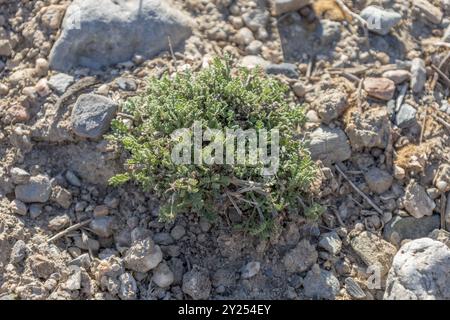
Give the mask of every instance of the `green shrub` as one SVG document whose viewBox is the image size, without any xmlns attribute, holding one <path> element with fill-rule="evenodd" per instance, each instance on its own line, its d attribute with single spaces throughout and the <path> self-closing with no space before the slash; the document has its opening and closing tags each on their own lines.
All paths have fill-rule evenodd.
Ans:
<svg viewBox="0 0 450 320">
<path fill-rule="evenodd" d="M 288 88 L 277 80 L 266 76 L 261 70 L 232 69 L 228 59 L 222 60 L 216 58 L 210 67 L 195 74 L 188 72 L 178 73 L 173 77 L 154 78 L 150 80 L 146 92 L 127 101 L 122 110 L 128 117 L 119 117 L 113 121 L 113 133 L 109 138 L 118 142 L 127 152 L 126 172 L 113 177 L 110 182 L 115 185 L 130 181 L 138 182 L 144 190 L 153 192 L 161 199 L 160 218 L 164 221 L 171 221 L 179 213 L 194 212 L 213 219 L 216 214 L 226 214 L 228 210 L 236 210 L 244 222 L 239 227 L 256 235 L 269 235 L 288 211 L 301 213 L 305 210 L 299 205 L 308 194 L 310 185 L 315 176 L 315 167 L 301 139 L 301 129 L 305 119 L 301 106 L 288 103 L 287 92 Z M 248 161 L 243 165 L 175 164 L 171 158 L 171 152 L 178 140 L 171 138 L 173 131 L 182 128 L 192 128 L 195 121 L 200 121 L 202 128 L 221 129 L 279 129 L 279 166 L 275 176 L 264 176 L 260 173 L 265 164 L 249 165 Z M 203 150 L 208 149 L 209 143 L 202 143 Z M 132 125 L 126 123 L 132 118 Z"/>
</svg>

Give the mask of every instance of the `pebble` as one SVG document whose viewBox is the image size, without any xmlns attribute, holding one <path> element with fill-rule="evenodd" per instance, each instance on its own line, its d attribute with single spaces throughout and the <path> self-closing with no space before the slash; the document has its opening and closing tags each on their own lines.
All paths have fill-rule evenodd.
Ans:
<svg viewBox="0 0 450 320">
<path fill-rule="evenodd" d="M 10 263 L 17 264 L 18 264 L 24 260 L 28 253 L 28 249 L 25 242 L 24 241 L 19 239 L 15 243 L 11 250 L 10 259 Z"/>
<path fill-rule="evenodd" d="M 406 103 L 405 103 L 403 104 L 402 104 L 396 115 L 396 123 L 399 128 L 407 128 L 413 125 L 416 121 L 416 114 L 417 112 L 415 108 L 410 105 Z"/>
<path fill-rule="evenodd" d="M 381 268 L 381 275 L 385 275 L 389 271 L 389 267 L 396 252 L 396 248 L 390 243 L 384 240 L 374 233 L 363 231 L 355 236 L 350 240 L 350 244 L 352 248 L 355 252 L 367 266 L 377 266 Z"/>
<path fill-rule="evenodd" d="M 254 55 L 247 55 L 242 58 L 239 64 L 240 64 L 240 66 L 250 69 L 252 69 L 258 66 L 264 68 L 270 63 L 261 57 Z"/>
<path fill-rule="evenodd" d="M 392 80 L 385 78 L 379 78 L 369 77 L 364 80 L 364 88 L 368 95 L 374 98 L 380 99 L 381 100 L 388 101 L 392 99 L 394 95 L 395 91 L 395 84 Z"/>
<path fill-rule="evenodd" d="M 82 185 L 80 180 L 72 171 L 68 170 L 65 174 L 65 179 L 66 177 L 67 182 L 73 186 L 77 187 L 81 187 L 81 185 Z"/>
<path fill-rule="evenodd" d="M 352 297 L 359 300 L 359 299 L 363 299 L 367 296 L 356 281 L 352 278 L 351 277 L 347 277 L 344 281 L 346 290 Z"/>
<path fill-rule="evenodd" d="M 4 57 L 8 57 L 12 55 L 13 52 L 12 49 L 10 41 L 7 39 L 1 39 L 0 42 L 0 56 Z"/>
<path fill-rule="evenodd" d="M 0 96 L 6 96 L 9 92 L 9 88 L 6 84 L 0 83 Z"/>
<path fill-rule="evenodd" d="M 41 215 L 42 211 L 42 205 L 36 204 L 31 204 L 29 208 L 30 216 L 31 218 L 35 219 Z"/>
<path fill-rule="evenodd" d="M 153 273 L 152 280 L 155 284 L 161 288 L 166 288 L 170 286 L 174 281 L 174 275 L 167 264 L 165 262 L 161 262 L 154 270 L 153 268 Z"/>
<path fill-rule="evenodd" d="M 276 75 L 284 75 L 289 78 L 298 78 L 299 76 L 296 65 L 289 63 L 283 63 L 279 64 L 270 64 L 265 67 L 265 70 L 267 74 Z"/>
<path fill-rule="evenodd" d="M 46 76 L 48 72 L 49 68 L 49 64 L 47 60 L 42 58 L 38 58 L 36 61 L 36 67 L 35 65 L 36 70 L 36 74 L 40 76 Z"/>
<path fill-rule="evenodd" d="M 28 182 L 31 176 L 28 172 L 20 168 L 16 167 L 13 167 L 10 172 L 13 183 L 18 184 L 24 184 Z"/>
<path fill-rule="evenodd" d="M 314 299 L 319 299 L 334 300 L 340 289 L 339 281 L 336 277 L 332 272 L 321 269 L 318 265 L 315 265 L 307 274 L 303 281 L 304 294 L 306 297 Z"/>
<path fill-rule="evenodd" d="M 292 87 L 293 90 L 296 96 L 300 98 L 304 97 L 306 93 L 306 89 L 302 82 L 296 82 Z"/>
<path fill-rule="evenodd" d="M 416 218 L 421 218 L 425 216 L 431 216 L 436 205 L 432 199 L 429 196 L 426 191 L 423 187 L 413 180 L 407 185 L 405 192 L 403 200 L 404 206 L 407 212 L 411 215 Z"/>
<path fill-rule="evenodd" d="M 156 244 L 163 245 L 170 245 L 174 243 L 174 240 L 169 233 L 165 232 L 159 232 L 161 233 L 157 233 L 153 236 L 153 240 Z"/>
<path fill-rule="evenodd" d="M 58 94 L 60 95 L 64 93 L 75 81 L 74 77 L 70 75 L 63 73 L 58 73 L 58 74 L 51 76 L 48 82 L 49 87 Z"/>
<path fill-rule="evenodd" d="M 51 194 L 51 185 L 50 181 L 48 177 L 43 175 L 36 175 L 38 176 L 31 177 L 26 184 L 16 186 L 15 191 L 15 195 L 17 199 L 26 203 L 31 203 L 35 202 L 44 203 L 48 200 Z"/>
<path fill-rule="evenodd" d="M 126 272 L 119 276 L 120 285 L 119 292 L 119 298 L 122 300 L 134 300 L 137 298 L 138 288 L 136 281 L 130 273 Z"/>
<path fill-rule="evenodd" d="M 383 77 L 392 80 L 396 85 L 399 84 L 400 84 L 410 79 L 411 78 L 411 74 L 409 71 L 405 70 L 397 69 L 399 70 L 390 70 L 383 73 Z"/>
<path fill-rule="evenodd" d="M 369 30 L 375 33 L 382 35 L 387 35 L 393 27 L 397 25 L 401 21 L 402 17 L 399 13 L 392 11 L 385 10 L 377 6 L 369 6 L 362 10 L 360 14 L 363 19 L 367 21 L 367 25 Z"/>
<path fill-rule="evenodd" d="M 309 241 L 305 239 L 298 243 L 296 247 L 288 252 L 286 254 L 283 258 L 283 263 L 287 271 L 291 273 L 300 273 L 306 271 L 316 262 L 318 257 L 318 253 L 313 245 L 311 245 Z"/>
<path fill-rule="evenodd" d="M 69 262 L 69 265 L 74 265 L 79 267 L 83 267 L 85 270 L 89 270 L 89 269 L 91 265 L 91 259 L 88 252 L 80 255 Z M 78 249 L 77 247 L 76 249 Z"/>
<path fill-rule="evenodd" d="M 159 246 L 155 244 L 151 238 L 146 238 L 146 239 L 135 241 L 132 245 L 127 251 L 124 258 L 125 267 L 134 271 L 141 272 L 145 273 L 157 267 L 162 260 L 162 252 Z"/>
<path fill-rule="evenodd" d="M 170 233 L 173 239 L 178 240 L 180 240 L 186 233 L 186 232 L 185 228 L 181 225 L 176 225 L 171 231 L 171 233 Z"/>
<path fill-rule="evenodd" d="M 207 271 L 195 265 L 192 270 L 184 274 L 182 282 L 182 291 L 193 299 L 196 300 L 205 300 L 209 298 L 211 291 L 211 282 Z"/>
<path fill-rule="evenodd" d="M 54 189 L 52 197 L 59 205 L 65 209 L 67 209 L 71 206 L 72 202 L 72 196 L 71 192 L 64 188 L 58 186 Z"/>
<path fill-rule="evenodd" d="M 416 58 L 412 60 L 411 67 L 411 87 L 413 92 L 416 93 L 420 93 L 423 91 L 426 81 L 426 71 L 425 64 L 424 60 L 423 60 L 419 58 Z"/>
<path fill-rule="evenodd" d="M 366 172 L 364 174 L 365 179 L 371 191 L 376 193 L 381 194 L 389 190 L 393 182 L 393 178 L 391 174 L 387 172 L 376 167 L 372 167 Z"/>
<path fill-rule="evenodd" d="M 36 93 L 41 97 L 45 97 L 49 95 L 51 92 L 47 82 L 47 79 L 43 78 L 39 80 L 36 85 L 35 88 Z"/>
<path fill-rule="evenodd" d="M 111 122 L 117 110 L 118 106 L 115 102 L 106 97 L 94 94 L 83 94 L 79 96 L 72 111 L 71 120 L 72 128 L 75 134 L 81 137 L 95 139 L 100 138 L 109 128 Z"/>
<path fill-rule="evenodd" d="M 320 117 L 324 123 L 329 124 L 333 120 L 337 118 L 347 109 L 349 105 L 347 99 L 347 94 L 342 90 L 334 89 L 330 89 L 323 93 L 317 98 L 317 110 Z"/>
<path fill-rule="evenodd" d="M 404 217 L 396 216 L 390 221 L 385 225 L 383 232 L 383 236 L 385 240 L 390 242 L 395 245 L 399 245 L 402 240 L 408 239 L 412 240 L 424 237 L 428 237 L 426 236 L 435 229 L 438 229 L 440 226 L 440 219 L 439 215 L 433 215 L 431 216 L 426 216 L 422 218 L 408 217 Z"/>
<path fill-rule="evenodd" d="M 115 80 L 116 83 L 121 90 L 128 91 L 135 91 L 137 90 L 137 86 L 136 81 L 131 78 L 120 77 Z"/>
<path fill-rule="evenodd" d="M 340 238 L 337 233 L 333 231 L 333 232 L 326 233 L 322 235 L 320 241 L 319 240 L 318 246 L 324 249 L 333 255 L 337 255 L 341 250 L 342 244 L 342 242 Z"/>
<path fill-rule="evenodd" d="M 113 218 L 111 217 L 105 216 L 107 217 L 100 217 L 96 218 L 90 222 L 89 226 L 92 230 L 97 236 L 105 238 L 110 237 L 113 233 Z"/>
<path fill-rule="evenodd" d="M 255 55 L 260 54 L 263 46 L 263 44 L 261 41 L 257 40 L 254 40 L 246 47 L 245 52 L 251 55 Z"/>
<path fill-rule="evenodd" d="M 310 136 L 310 148 L 311 155 L 314 160 L 321 160 L 333 163 L 346 160 L 350 158 L 351 154 L 351 149 L 346 135 L 344 131 L 339 128 L 332 128 L 321 126 L 312 132 Z"/>
<path fill-rule="evenodd" d="M 49 221 L 48 226 L 52 231 L 59 231 L 65 228 L 70 225 L 70 218 L 68 215 L 64 214 L 64 215 L 54 217 Z"/>
<path fill-rule="evenodd" d="M 241 277 L 244 279 L 248 279 L 253 277 L 257 274 L 259 273 L 261 265 L 260 262 L 256 261 L 251 261 L 253 262 L 250 262 L 243 267 L 241 271 Z"/>
<path fill-rule="evenodd" d="M 93 211 L 94 217 L 103 217 L 108 215 L 109 214 L 109 210 L 108 206 L 104 205 L 99 205 L 95 207 Z"/>
<path fill-rule="evenodd" d="M 254 39 L 254 37 L 252 31 L 248 28 L 247 28 L 243 27 L 245 28 L 241 28 L 236 35 L 235 39 L 237 44 L 243 46 L 249 45 Z"/>
</svg>

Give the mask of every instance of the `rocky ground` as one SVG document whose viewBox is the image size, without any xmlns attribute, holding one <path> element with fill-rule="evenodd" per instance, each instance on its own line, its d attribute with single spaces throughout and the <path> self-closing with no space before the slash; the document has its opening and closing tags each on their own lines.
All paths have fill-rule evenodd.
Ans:
<svg viewBox="0 0 450 320">
<path fill-rule="evenodd" d="M 0 0 L 0 299 L 420 299 L 450 299 L 450 135 L 450 0 L 315 1 L 263 0 L 179 0 L 159 6 L 158 1 L 139 0 Z M 292 92 L 306 108 L 311 153 L 321 170 L 322 184 L 316 200 L 327 208 L 320 221 L 313 223 L 298 215 L 288 217 L 280 233 L 265 241 L 233 230 L 225 221 L 210 222 L 193 215 L 180 216 L 171 225 L 158 222 L 158 201 L 131 184 L 120 188 L 109 187 L 106 180 L 123 169 L 116 147 L 102 138 L 123 102 L 145 88 L 145 78 L 190 69 L 195 71 L 207 66 L 213 56 L 229 54 L 237 64 L 249 67 L 258 65 L 292 87 Z M 228 217 L 238 223 L 239 216 Z"/>
</svg>

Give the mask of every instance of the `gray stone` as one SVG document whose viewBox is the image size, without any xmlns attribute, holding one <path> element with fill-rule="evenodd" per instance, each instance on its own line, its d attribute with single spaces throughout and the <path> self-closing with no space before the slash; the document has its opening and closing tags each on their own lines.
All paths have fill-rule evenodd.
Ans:
<svg viewBox="0 0 450 320">
<path fill-rule="evenodd" d="M 157 233 L 153 236 L 153 240 L 156 244 L 163 245 L 170 245 L 174 243 L 174 240 L 170 234 L 166 232 L 159 232 L 161 233 Z"/>
<path fill-rule="evenodd" d="M 257 261 L 253 261 L 248 263 L 242 268 L 241 273 L 241 277 L 244 279 L 248 279 L 253 277 L 257 274 L 259 273 L 261 265 L 260 262 Z"/>
<path fill-rule="evenodd" d="M 316 160 L 320 160 L 327 161 L 332 163 L 342 161 L 349 159 L 351 155 L 351 151 L 350 146 L 345 133 L 341 129 L 337 128 L 332 128 L 321 126 L 311 133 L 310 138 L 310 144 L 309 149 L 311 153 L 312 158 Z"/>
<path fill-rule="evenodd" d="M 421 238 L 409 242 L 403 245 L 395 256 L 386 283 L 386 290 L 384 294 L 384 299 L 389 300 L 450 300 L 450 250 L 446 245 L 441 242 L 426 238 Z"/>
<path fill-rule="evenodd" d="M 67 189 L 57 186 L 54 190 L 53 192 L 52 199 L 62 207 L 65 209 L 69 208 L 72 202 L 72 194 Z"/>
<path fill-rule="evenodd" d="M 396 115 L 396 123 L 398 127 L 402 128 L 406 128 L 412 126 L 416 121 L 416 113 L 417 113 L 416 109 L 408 104 L 404 103 L 405 104 L 402 104 L 399 110 Z"/>
<path fill-rule="evenodd" d="M 381 194 L 389 190 L 393 182 L 393 176 L 387 172 L 376 167 L 372 167 L 363 174 L 370 190 L 378 194 Z"/>
<path fill-rule="evenodd" d="M 146 239 L 135 241 L 132 245 L 127 251 L 124 258 L 125 267 L 134 271 L 140 272 L 144 273 L 157 267 L 162 260 L 162 252 L 159 246 L 154 244 L 153 240 L 147 237 Z"/>
<path fill-rule="evenodd" d="M 387 242 L 375 234 L 367 231 L 363 231 L 351 239 L 350 244 L 352 248 L 358 255 L 365 264 L 369 267 L 373 266 L 377 266 L 382 269 L 380 270 L 383 276 L 389 271 L 389 267 L 396 252 L 396 248 L 391 244 Z"/>
<path fill-rule="evenodd" d="M 362 10 L 360 14 L 363 19 L 367 21 L 368 25 L 368 29 L 373 32 L 382 35 L 387 35 L 391 29 L 395 26 L 401 21 L 402 17 L 399 13 L 391 11 L 385 10 L 382 8 L 375 6 L 369 6 Z"/>
<path fill-rule="evenodd" d="M 20 168 L 15 167 L 13 168 L 12 168 L 10 172 L 13 183 L 18 184 L 23 184 L 28 182 L 30 177 L 30 174 L 26 171 Z"/>
<path fill-rule="evenodd" d="M 99 138 L 109 129 L 110 123 L 114 116 L 118 106 L 115 102 L 105 97 L 94 94 L 83 94 L 78 98 L 72 111 L 71 120 L 73 130 L 78 136 L 95 139 Z"/>
<path fill-rule="evenodd" d="M 24 216 L 27 214 L 28 209 L 25 203 L 17 199 L 16 199 L 12 201 L 10 205 L 13 212 L 16 214 Z"/>
<path fill-rule="evenodd" d="M 411 87 L 413 92 L 416 93 L 420 93 L 423 91 L 426 81 L 426 71 L 425 64 L 424 60 L 423 60 L 419 58 L 416 58 L 412 60 L 411 67 Z"/>
<path fill-rule="evenodd" d="M 346 110 L 348 106 L 347 95 L 344 91 L 336 89 L 331 89 L 324 92 L 321 92 L 317 100 L 316 106 L 319 116 L 324 123 L 328 124 L 333 120 L 337 118 Z"/>
<path fill-rule="evenodd" d="M 259 67 L 264 68 L 270 64 L 268 61 L 259 56 L 253 55 L 247 55 L 242 58 L 239 64 L 241 66 L 250 69 L 257 67 Z"/>
<path fill-rule="evenodd" d="M 403 240 L 408 239 L 412 240 L 424 237 L 427 237 L 429 233 L 435 229 L 439 228 L 440 224 L 440 219 L 439 215 L 431 215 L 433 216 L 424 217 L 419 219 L 412 217 L 404 217 L 396 216 L 390 221 L 385 226 L 383 233 L 383 237 L 388 241 L 392 243 L 397 244 Z"/>
<path fill-rule="evenodd" d="M 366 294 L 365 293 L 361 288 L 357 282 L 352 278 L 351 277 L 347 277 L 344 281 L 346 290 L 353 298 L 358 299 L 362 299 L 366 298 Z"/>
<path fill-rule="evenodd" d="M 123 300 L 135 300 L 137 297 L 138 289 L 136 281 L 130 273 L 127 272 L 120 275 L 119 278 L 120 283 L 119 294 L 118 294 L 120 299 Z"/>
<path fill-rule="evenodd" d="M 289 63 L 282 63 L 280 64 L 270 64 L 265 67 L 265 70 L 267 74 L 276 75 L 285 75 L 286 77 L 293 78 L 298 78 L 299 76 L 296 65 Z"/>
<path fill-rule="evenodd" d="M 317 261 L 318 255 L 315 246 L 311 245 L 309 241 L 305 239 L 298 243 L 296 247 L 288 252 L 286 254 L 283 259 L 283 263 L 287 271 L 291 273 L 299 273 L 303 272 L 307 270 Z"/>
<path fill-rule="evenodd" d="M 269 13 L 263 9 L 259 8 L 255 8 L 257 9 L 250 10 L 243 14 L 242 18 L 246 26 L 250 29 L 255 32 L 262 28 L 264 29 L 266 26 L 269 20 Z"/>
<path fill-rule="evenodd" d="M 14 264 L 18 264 L 24 260 L 28 252 L 28 248 L 23 240 L 17 240 L 13 247 L 12 248 L 10 258 L 10 262 Z"/>
<path fill-rule="evenodd" d="M 81 182 L 80 180 L 72 171 L 68 170 L 65 175 L 65 177 L 67 181 L 70 184 L 77 187 L 81 187 Z"/>
<path fill-rule="evenodd" d="M 51 194 L 51 185 L 50 181 L 48 177 L 43 175 L 37 175 L 29 179 L 28 183 L 21 185 L 16 186 L 15 191 L 15 195 L 17 199 L 26 203 L 31 203 L 35 202 L 44 203 L 48 200 Z"/>
<path fill-rule="evenodd" d="M 121 77 L 116 79 L 116 82 L 119 88 L 125 91 L 136 91 L 137 87 L 136 81 L 134 79 Z"/>
<path fill-rule="evenodd" d="M 425 216 L 431 216 L 436 205 L 434 201 L 430 198 L 426 191 L 423 187 L 413 180 L 412 179 L 406 188 L 404 198 L 403 200 L 405 209 L 411 215 L 416 218 L 421 218 Z"/>
<path fill-rule="evenodd" d="M 176 225 L 171 231 L 170 235 L 171 235 L 173 239 L 178 240 L 182 238 L 186 233 L 186 232 L 185 228 L 181 225 Z"/>
<path fill-rule="evenodd" d="M 442 229 L 434 229 L 428 236 L 428 237 L 434 240 L 440 241 L 446 245 L 450 248 L 450 232 L 447 231 Z"/>
<path fill-rule="evenodd" d="M 116 0 L 74 0 L 67 9 L 62 26 L 62 33 L 54 45 L 50 54 L 50 66 L 55 70 L 66 71 L 79 66 L 97 69 L 130 60 L 137 54 L 147 58 L 150 58 L 169 48 L 167 40 L 169 36 L 173 46 L 177 46 L 191 34 L 191 19 L 185 14 L 179 11 L 164 0 L 146 0 L 138 1 Z"/>
<path fill-rule="evenodd" d="M 58 73 L 58 74 L 51 76 L 47 83 L 50 88 L 60 95 L 64 93 L 68 88 L 68 87 L 74 83 L 74 77 L 70 75 L 62 73 Z"/>
<path fill-rule="evenodd" d="M 313 269 L 309 271 L 304 279 L 303 285 L 304 289 L 304 295 L 309 298 L 314 299 L 323 299 L 330 300 L 334 299 L 340 290 L 340 286 L 339 281 L 336 277 L 332 272 L 321 269 L 316 265 Z"/>
<path fill-rule="evenodd" d="M 333 255 L 337 255 L 340 251 L 342 246 L 342 242 L 340 238 L 337 233 L 333 231 L 333 232 L 326 233 L 322 235 L 318 245 L 322 248 L 329 252 L 329 253 Z"/>
<path fill-rule="evenodd" d="M 89 225 L 90 228 L 97 236 L 106 238 L 111 236 L 113 233 L 113 218 L 108 216 L 104 216 L 106 217 L 99 217 L 92 220 Z"/>
<path fill-rule="evenodd" d="M 192 270 L 184 274 L 183 278 L 182 289 L 183 292 L 188 295 L 195 300 L 205 300 L 209 298 L 211 290 L 211 282 L 207 271 L 195 265 Z"/>
<path fill-rule="evenodd" d="M 66 214 L 62 214 L 64 215 L 57 216 L 51 219 L 48 224 L 49 229 L 53 230 L 54 231 L 59 231 L 68 226 L 69 226 L 70 222 L 70 217 Z"/>
<path fill-rule="evenodd" d="M 74 265 L 79 267 L 83 267 L 84 269 L 89 270 L 91 263 L 91 259 L 88 253 L 84 253 L 86 254 L 81 254 L 81 255 L 75 258 L 71 261 L 70 260 L 69 265 Z"/>
<path fill-rule="evenodd" d="M 77 266 L 70 266 L 69 268 L 71 272 L 71 273 L 64 285 L 66 289 L 71 290 L 77 290 L 81 289 L 81 269 Z"/>
<path fill-rule="evenodd" d="M 152 280 L 155 284 L 161 288 L 166 288 L 170 286 L 174 281 L 174 275 L 169 266 L 164 262 L 158 265 L 153 271 L 153 275 Z"/>
<path fill-rule="evenodd" d="M 30 216 L 30 217 L 34 219 L 38 217 L 42 212 L 42 205 L 36 204 L 31 204 L 29 208 Z"/>
</svg>

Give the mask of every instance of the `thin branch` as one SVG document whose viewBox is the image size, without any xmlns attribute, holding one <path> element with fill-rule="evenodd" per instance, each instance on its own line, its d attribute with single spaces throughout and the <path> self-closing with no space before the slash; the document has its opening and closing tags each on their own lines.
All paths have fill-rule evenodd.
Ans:
<svg viewBox="0 0 450 320">
<path fill-rule="evenodd" d="M 88 219 L 88 220 L 81 222 L 71 226 L 64 230 L 60 232 L 54 236 L 47 240 L 47 243 L 50 243 L 68 234 L 69 233 L 79 229 L 85 226 L 91 222 L 92 220 L 93 219 Z"/>
<path fill-rule="evenodd" d="M 342 11 L 346 12 L 345 13 L 353 18 L 359 22 L 363 28 L 365 37 L 368 43 L 369 35 L 368 30 L 368 26 L 367 21 L 363 19 L 360 15 L 355 13 L 348 8 L 342 0 L 335 0 L 336 4 L 338 4 Z"/>
<path fill-rule="evenodd" d="M 364 198 L 379 214 L 383 214 L 383 212 L 380 207 L 379 207 L 362 191 L 350 180 L 340 167 L 336 164 L 335 167 L 337 170 L 345 180 L 347 180 L 354 190 Z"/>
</svg>

